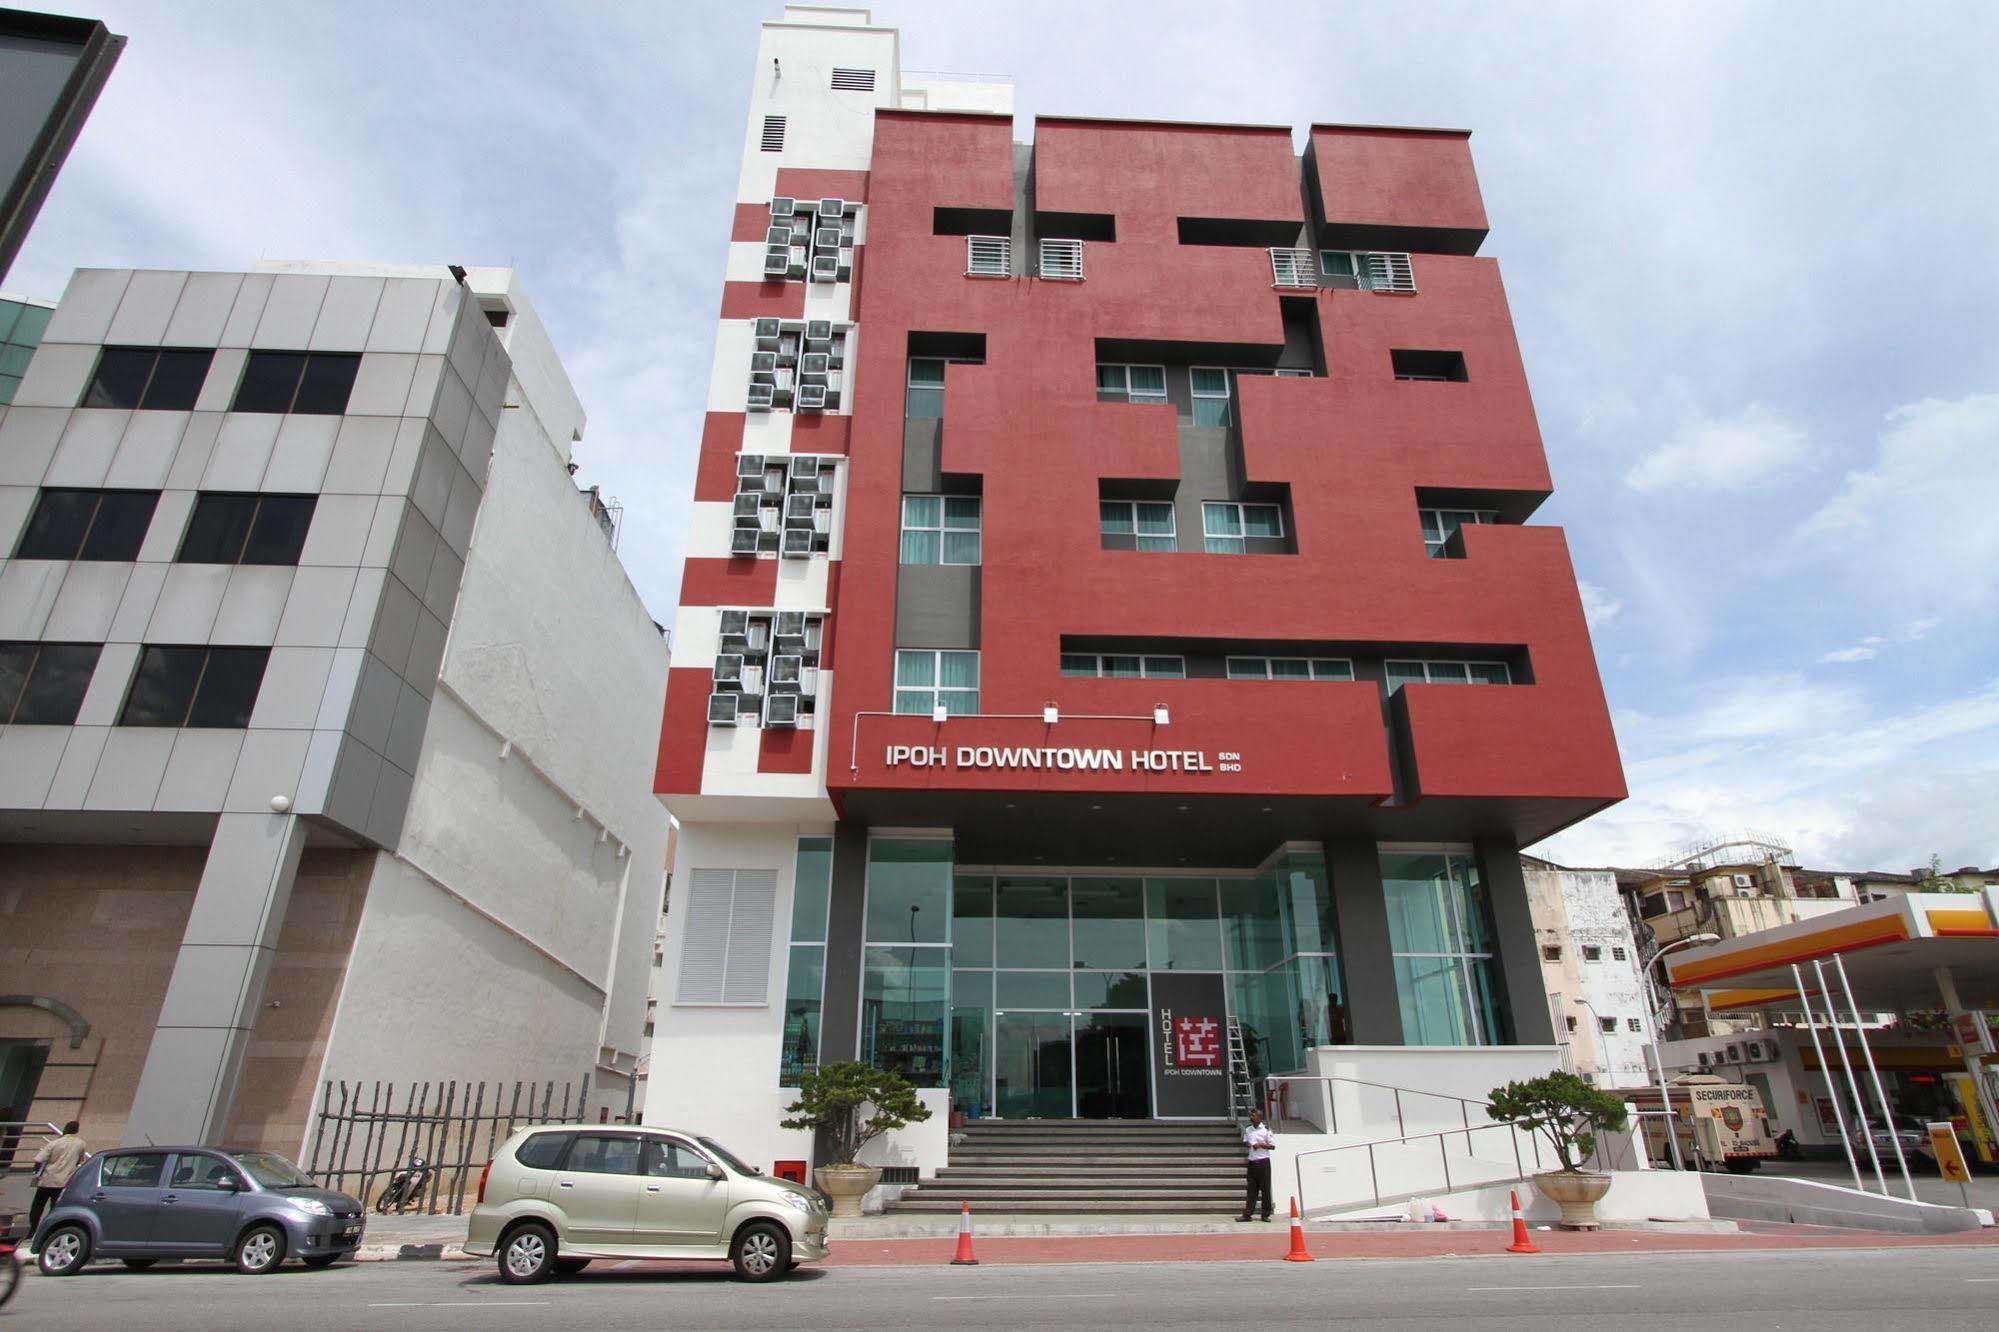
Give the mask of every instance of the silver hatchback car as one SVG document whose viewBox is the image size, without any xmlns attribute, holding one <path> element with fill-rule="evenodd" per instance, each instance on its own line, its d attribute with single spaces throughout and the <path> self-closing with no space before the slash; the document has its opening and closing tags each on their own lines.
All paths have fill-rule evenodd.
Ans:
<svg viewBox="0 0 1999 1332">
<path fill-rule="evenodd" d="M 799 1185 L 769 1178 L 737 1159 L 713 1139 L 671 1130 L 593 1125 L 549 1125 L 519 1130 L 507 1139 L 481 1176 L 478 1204 L 470 1215 L 465 1251 L 475 1256 L 496 1256 L 501 1279 L 518 1284 L 579 1272 L 595 1258 L 728 1259 L 743 1280 L 777 1280 L 797 1264 L 826 1258 L 829 1209 L 821 1194 Z"/>
</svg>

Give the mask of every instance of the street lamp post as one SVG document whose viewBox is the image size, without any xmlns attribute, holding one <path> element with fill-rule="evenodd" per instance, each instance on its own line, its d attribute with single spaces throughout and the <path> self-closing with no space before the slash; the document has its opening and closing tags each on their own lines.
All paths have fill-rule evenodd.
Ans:
<svg viewBox="0 0 1999 1332">
<path fill-rule="evenodd" d="M 1668 1146 L 1676 1169 L 1685 1169 L 1677 1139 L 1677 1130 L 1670 1099 L 1670 1093 L 1659 1048 L 1658 1015 L 1654 1008 L 1653 1038 L 1649 1046 L 1666 1116 L 1665 1127 Z M 1719 942 L 1720 936 L 1711 932 L 1703 932 L 1684 937 L 1659 949 L 1648 962 L 1645 969 L 1649 992 L 1651 969 L 1668 953 L 1676 949 L 1696 944 Z"/>
</svg>

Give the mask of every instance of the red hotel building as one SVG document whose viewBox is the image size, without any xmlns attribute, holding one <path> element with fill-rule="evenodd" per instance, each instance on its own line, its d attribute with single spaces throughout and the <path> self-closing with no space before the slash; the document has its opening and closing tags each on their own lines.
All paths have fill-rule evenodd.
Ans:
<svg viewBox="0 0 1999 1332">
<path fill-rule="evenodd" d="M 657 1037 L 679 1076 L 652 1079 L 647 1120 L 729 1129 L 750 1159 L 808 1156 L 807 1137 L 776 1128 L 788 1082 L 813 1062 L 858 1057 L 905 1073 L 934 1105 L 999 1118 L 1224 1118 L 1232 1112 L 1231 1025 L 1250 1075 L 1300 1072 L 1408 1047 L 1547 1046 L 1555 1042 L 1517 851 L 1623 798 L 1622 772 L 1563 533 L 1528 522 L 1552 484 L 1496 260 L 1477 254 L 1488 229 L 1465 131 L 1315 124 L 1300 144 L 1292 128 L 1040 117 L 1020 144 L 1005 85 L 929 80 L 897 69 L 897 36 L 854 11 L 795 8 L 763 30 L 661 742 L 656 790 L 680 822 Z M 902 1160 L 942 1163 L 943 1115 L 905 1135 Z"/>
</svg>

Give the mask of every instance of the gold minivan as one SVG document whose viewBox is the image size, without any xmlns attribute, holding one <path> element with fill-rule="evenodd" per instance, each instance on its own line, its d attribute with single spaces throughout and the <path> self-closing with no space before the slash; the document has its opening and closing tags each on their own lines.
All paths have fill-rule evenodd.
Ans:
<svg viewBox="0 0 1999 1332">
<path fill-rule="evenodd" d="M 501 1279 L 517 1285 L 580 1272 L 594 1259 L 727 1259 L 744 1281 L 777 1280 L 800 1263 L 826 1258 L 829 1209 L 821 1194 L 802 1186 L 769 1178 L 739 1160 L 713 1139 L 672 1130 L 602 1125 L 546 1125 L 517 1130 L 484 1169 L 464 1248 L 473 1256 L 496 1255 Z"/>
</svg>

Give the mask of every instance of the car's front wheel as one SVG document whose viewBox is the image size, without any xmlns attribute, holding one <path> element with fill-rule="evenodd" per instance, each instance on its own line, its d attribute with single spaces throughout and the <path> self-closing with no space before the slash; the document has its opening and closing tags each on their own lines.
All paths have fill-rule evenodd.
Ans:
<svg viewBox="0 0 1999 1332">
<path fill-rule="evenodd" d="M 265 1224 L 253 1227 L 238 1240 L 235 1253 L 235 1264 L 238 1272 L 247 1275 L 261 1275 L 276 1270 L 282 1263 L 285 1251 L 285 1239 L 282 1231 L 275 1226 Z"/>
<path fill-rule="evenodd" d="M 533 1284 L 547 1279 L 555 1269 L 556 1240 L 553 1230 L 539 1222 L 524 1224 L 510 1232 L 501 1245 L 498 1257 L 498 1270 L 503 1281 L 512 1284 Z"/>
<path fill-rule="evenodd" d="M 92 1247 L 89 1233 L 78 1225 L 64 1225 L 56 1228 L 47 1235 L 37 1252 L 37 1264 L 43 1274 L 53 1276 L 73 1275 L 88 1262 Z"/>
<path fill-rule="evenodd" d="M 731 1258 L 736 1274 L 745 1281 L 766 1282 L 780 1278 L 789 1270 L 791 1262 L 791 1246 L 789 1234 L 784 1227 L 774 1222 L 760 1221 L 745 1225 L 737 1234 L 731 1248 Z"/>
</svg>

